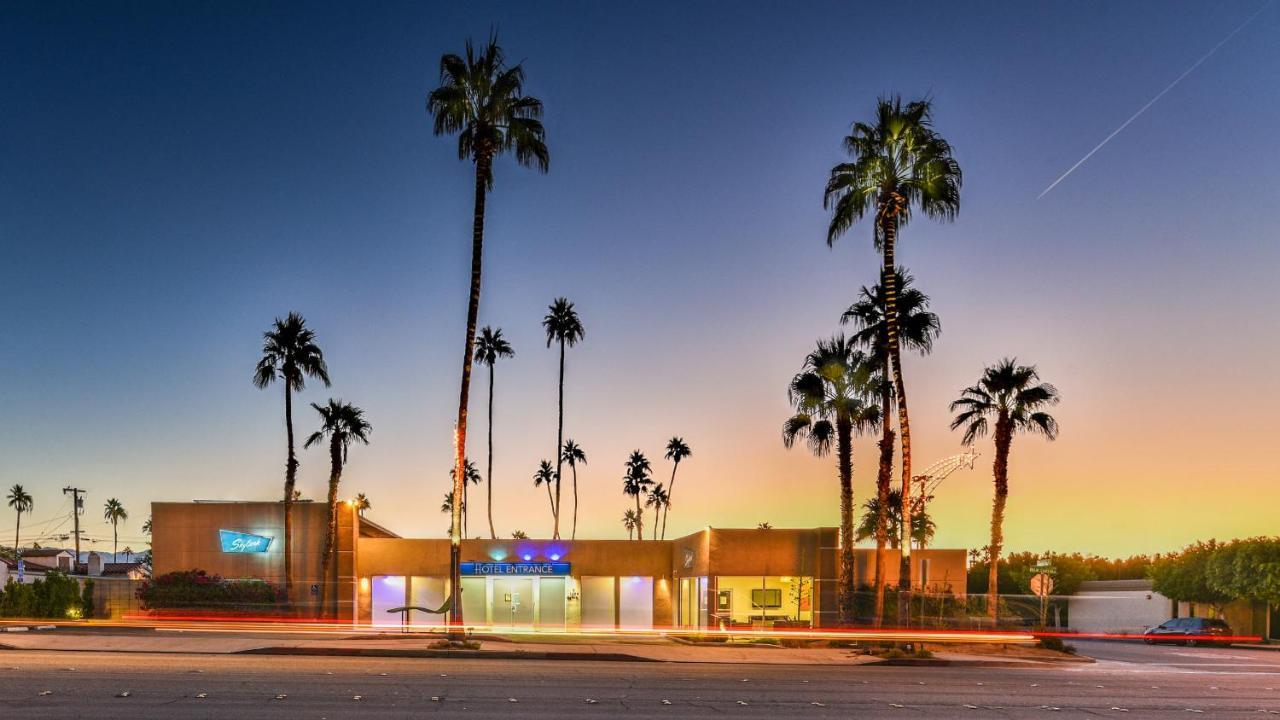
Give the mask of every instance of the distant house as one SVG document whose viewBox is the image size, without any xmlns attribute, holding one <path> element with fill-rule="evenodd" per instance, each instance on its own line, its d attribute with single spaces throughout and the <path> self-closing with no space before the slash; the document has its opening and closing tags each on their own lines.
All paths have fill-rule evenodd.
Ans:
<svg viewBox="0 0 1280 720">
<path fill-rule="evenodd" d="M 10 581 L 28 584 L 45 577 L 45 572 L 51 568 L 26 562 L 23 567 L 25 568 L 19 581 L 18 561 L 6 558 L 0 558 L 0 588 Z"/>
<path fill-rule="evenodd" d="M 75 556 L 72 550 L 53 548 L 32 548 L 21 550 L 21 556 L 27 567 L 38 566 L 49 569 L 58 569 L 70 573 L 75 565 Z"/>
<path fill-rule="evenodd" d="M 104 556 L 92 551 L 88 556 L 87 563 L 77 564 L 77 573 L 86 575 L 90 577 L 119 578 L 126 578 L 132 580 L 140 580 L 146 577 L 145 566 L 140 562 L 106 562 Z"/>
</svg>

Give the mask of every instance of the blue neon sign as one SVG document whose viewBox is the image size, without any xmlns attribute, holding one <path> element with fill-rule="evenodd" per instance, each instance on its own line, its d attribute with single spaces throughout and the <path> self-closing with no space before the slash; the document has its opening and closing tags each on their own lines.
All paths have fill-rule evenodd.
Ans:
<svg viewBox="0 0 1280 720">
<path fill-rule="evenodd" d="M 220 529 L 219 534 L 222 553 L 266 553 L 271 543 L 273 538 L 265 536 Z"/>
<path fill-rule="evenodd" d="M 515 563 L 497 562 L 461 562 L 460 567 L 460 574 L 466 576 L 511 575 L 538 576 L 566 576 L 570 574 L 570 562 L 519 562 Z"/>
</svg>

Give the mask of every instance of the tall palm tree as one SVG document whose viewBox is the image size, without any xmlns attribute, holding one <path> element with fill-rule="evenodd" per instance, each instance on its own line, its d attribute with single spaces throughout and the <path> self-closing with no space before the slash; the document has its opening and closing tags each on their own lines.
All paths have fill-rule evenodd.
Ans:
<svg viewBox="0 0 1280 720">
<path fill-rule="evenodd" d="M 456 498 L 452 512 L 450 596 L 452 625 L 461 625 L 463 620 L 460 587 L 461 508 L 464 491 L 469 391 L 481 287 L 483 242 L 486 194 L 493 187 L 493 160 L 501 154 L 511 154 L 518 164 L 547 172 L 549 159 L 541 117 L 543 108 L 540 100 L 524 94 L 524 71 L 519 63 L 509 67 L 494 35 L 478 52 L 468 40 L 464 55 L 444 54 L 440 61 L 440 86 L 427 95 L 426 110 L 433 117 L 434 135 L 458 134 L 458 158 L 471 161 L 475 168 L 471 274 L 459 401 L 455 433 L 455 472 L 453 492 Z"/>
<path fill-rule="evenodd" d="M 851 622 L 854 616 L 853 512 L 852 470 L 852 436 L 875 428 L 881 420 L 881 408 L 873 402 L 882 381 L 878 365 L 842 334 L 829 340 L 819 340 L 815 350 L 807 356 L 802 369 L 788 385 L 788 396 L 797 413 L 785 421 L 783 428 L 783 443 L 789 449 L 798 439 L 805 438 L 815 456 L 825 456 L 835 446 L 837 452 L 840 487 L 840 519 L 841 537 L 838 576 L 838 609 L 841 622 Z"/>
<path fill-rule="evenodd" d="M 628 509 L 624 513 L 622 522 L 628 533 L 628 540 L 634 539 L 634 533 L 641 520 L 640 514 L 636 510 Z"/>
<path fill-rule="evenodd" d="M 338 524 L 338 490 L 350 445 L 354 443 L 367 444 L 372 428 L 364 416 L 364 411 L 357 406 L 331 398 L 326 406 L 310 403 L 321 417 L 321 426 L 307 438 L 303 448 L 309 448 L 328 439 L 331 465 L 327 498 L 327 526 L 322 566 L 322 592 L 319 612 L 327 611 L 330 593 L 330 569 L 335 566 Z"/>
<path fill-rule="evenodd" d="M 659 527 L 659 518 L 664 517 L 664 509 L 668 507 L 669 503 L 669 494 L 662 483 L 658 483 L 649 490 L 645 503 L 646 507 L 653 507 L 655 512 L 654 516 L 653 539 L 658 541 Z"/>
<path fill-rule="evenodd" d="M 24 513 L 30 513 L 34 506 L 33 498 L 21 484 L 15 484 L 10 489 L 7 496 L 8 505 L 16 511 L 17 521 L 15 532 L 15 541 L 14 546 L 15 558 L 20 557 L 20 534 L 21 518 Z"/>
<path fill-rule="evenodd" d="M 895 488 L 889 491 L 887 503 L 882 504 L 879 497 L 874 497 L 866 501 L 863 505 L 864 512 L 855 533 L 855 539 L 859 542 L 876 536 L 879 531 L 881 514 L 886 515 L 890 548 L 899 549 L 901 520 L 900 490 Z M 912 514 L 912 524 L 911 539 L 917 549 L 924 549 L 931 542 L 937 526 L 925 508 L 918 503 Z"/>
<path fill-rule="evenodd" d="M 832 170 L 825 190 L 824 207 L 833 210 L 826 239 L 829 246 L 858 220 L 870 213 L 874 214 L 873 242 L 882 255 L 881 284 L 883 288 L 887 348 L 895 387 L 902 454 L 903 516 L 910 516 L 912 469 L 909 419 L 900 350 L 900 329 L 896 268 L 897 231 L 909 221 L 913 208 L 932 218 L 949 221 L 957 215 L 962 177 L 958 163 L 953 159 L 950 145 L 933 129 L 931 101 L 926 100 L 904 103 L 897 97 L 879 99 L 874 123 L 855 122 L 842 144 L 853 161 L 837 164 Z M 904 543 L 900 574 L 900 587 L 910 590 L 909 543 Z"/>
<path fill-rule="evenodd" d="M 635 506 L 637 540 L 643 540 L 643 514 L 641 508 L 641 497 L 652 483 L 650 462 L 641 451 L 637 449 L 631 453 L 625 464 L 626 471 L 623 478 L 623 487 L 624 493 L 635 498 Z"/>
<path fill-rule="evenodd" d="M 934 341 L 941 333 L 939 316 L 929 310 L 930 298 L 912 285 L 914 279 L 900 265 L 894 272 L 894 284 L 897 289 L 898 332 L 900 347 L 924 354 L 931 352 Z M 892 365 L 888 349 L 888 328 L 885 318 L 885 294 L 880 283 L 869 287 L 863 286 L 856 300 L 841 316 L 841 324 L 852 323 L 855 327 L 854 341 L 866 349 L 881 367 L 885 378 L 892 377 Z M 880 458 L 877 480 L 877 521 L 875 566 L 874 573 L 876 625 L 882 624 L 885 592 L 886 541 L 889 535 L 888 511 L 894 452 L 894 433 L 891 422 L 881 423 Z M 893 384 L 886 382 L 881 384 L 881 406 L 887 415 L 893 403 Z M 901 518 L 901 500 L 899 491 L 897 515 Z M 897 548 L 901 541 L 900 534 L 892 544 Z M 893 527 L 900 529 L 900 522 Z"/>
<path fill-rule="evenodd" d="M 558 421 L 557 426 L 557 443 L 554 510 L 555 520 L 554 538 L 559 538 L 560 497 L 563 441 L 565 348 L 574 346 L 585 337 L 585 330 L 572 302 L 560 296 L 548 308 L 548 312 L 542 323 L 545 330 L 548 348 L 556 341 L 559 346 Z M 576 513 L 576 500 L 577 494 L 575 485 L 574 492 Z"/>
<path fill-rule="evenodd" d="M 550 506 L 554 523 L 555 507 L 555 503 L 552 494 L 552 486 L 554 481 L 555 473 L 554 468 L 548 460 L 542 459 L 538 469 L 533 476 L 535 487 L 541 486 L 545 486 L 547 491 Z"/>
<path fill-rule="evenodd" d="M 569 465 L 571 469 L 574 498 L 574 508 L 572 522 L 571 539 L 576 539 L 576 526 L 578 503 L 578 499 L 576 469 L 578 464 L 587 464 L 587 457 L 581 447 L 573 439 L 566 439 L 562 447 L 561 460 Z"/>
<path fill-rule="evenodd" d="M 152 535 L 152 519 L 150 515 L 141 527 L 142 532 L 147 535 Z"/>
<path fill-rule="evenodd" d="M 999 559 L 1003 544 L 1003 521 L 1008 492 L 1008 459 L 1013 436 L 1018 433 L 1038 433 L 1053 441 L 1058 433 L 1058 422 L 1044 410 L 1060 402 L 1058 391 L 1049 383 L 1040 383 L 1036 366 L 1017 365 L 1016 359 L 1006 358 L 985 369 L 978 383 L 963 390 L 959 398 L 950 404 L 950 410 L 956 414 L 951 423 L 951 430 L 964 428 L 962 443 L 969 446 L 977 439 L 986 435 L 994 421 L 995 457 L 993 467 L 995 490 L 991 523 L 991 541 L 989 546 L 988 613 L 993 621 L 997 620 L 997 583 Z"/>
<path fill-rule="evenodd" d="M 680 462 L 692 454 L 689 445 L 679 436 L 670 438 L 666 447 L 665 458 L 673 462 L 671 478 L 669 484 L 668 495 L 662 522 L 661 538 L 665 540 L 665 529 L 669 513 L 670 497 L 674 490 L 676 475 Z"/>
<path fill-rule="evenodd" d="M 127 520 L 129 516 L 127 511 L 117 498 L 109 498 L 104 505 L 103 519 L 112 525 L 113 529 L 113 545 L 112 562 L 115 562 L 118 549 L 118 523 L 124 520 Z"/>
<path fill-rule="evenodd" d="M 489 379 L 487 459 L 486 471 L 487 493 L 487 516 L 492 540 L 497 538 L 492 515 L 492 488 L 494 392 L 494 366 L 499 358 L 514 358 L 514 350 L 508 341 L 503 337 L 501 328 L 495 330 L 486 325 L 481 331 L 476 343 L 474 360 L 488 367 Z"/>
<path fill-rule="evenodd" d="M 355 498 L 355 506 L 359 516 L 363 517 L 367 510 L 371 509 L 371 503 L 364 493 L 358 493 Z"/>
<path fill-rule="evenodd" d="M 285 418 L 287 437 L 287 456 L 283 498 L 285 513 L 284 553 L 286 598 L 292 600 L 293 567 L 292 548 L 292 514 L 298 465 L 296 458 L 292 417 L 292 393 L 303 391 L 307 377 L 320 379 L 326 387 L 330 385 L 327 366 L 321 350 L 315 342 L 315 332 L 306 327 L 305 319 L 297 312 L 290 312 L 284 320 L 276 318 L 272 328 L 264 333 L 263 354 L 255 369 L 253 384 L 263 390 L 277 380 L 281 381 L 284 388 Z"/>
</svg>

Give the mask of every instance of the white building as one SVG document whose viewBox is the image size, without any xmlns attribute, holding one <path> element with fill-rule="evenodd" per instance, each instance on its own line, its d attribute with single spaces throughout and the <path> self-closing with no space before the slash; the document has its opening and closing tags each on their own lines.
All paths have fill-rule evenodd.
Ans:
<svg viewBox="0 0 1280 720">
<path fill-rule="evenodd" d="M 1068 598 L 1069 628 L 1079 632 L 1094 633 L 1119 633 L 1136 634 L 1176 616 L 1176 610 L 1172 600 L 1153 591 L 1150 579 L 1133 580 L 1083 581 L 1077 593 Z"/>
</svg>

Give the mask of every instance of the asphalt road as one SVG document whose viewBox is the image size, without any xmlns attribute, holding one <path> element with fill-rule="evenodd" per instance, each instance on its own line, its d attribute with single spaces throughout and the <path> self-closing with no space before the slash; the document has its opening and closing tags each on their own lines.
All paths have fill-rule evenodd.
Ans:
<svg viewBox="0 0 1280 720">
<path fill-rule="evenodd" d="M 1096 664 L 1074 664 L 1042 669 L 789 666 L 647 663 L 408 659 L 13 651 L 0 651 L 0 714 L 5 718 L 207 718 L 221 720 L 272 718 L 405 718 L 432 715 L 475 718 L 702 717 L 761 718 L 933 717 L 1018 718 L 1054 715 L 1077 717 L 1257 717 L 1280 713 L 1280 653 L 1171 648 L 1089 643 L 1086 649 L 1108 657 Z M 1221 653 L 1244 659 L 1213 657 Z"/>
</svg>

